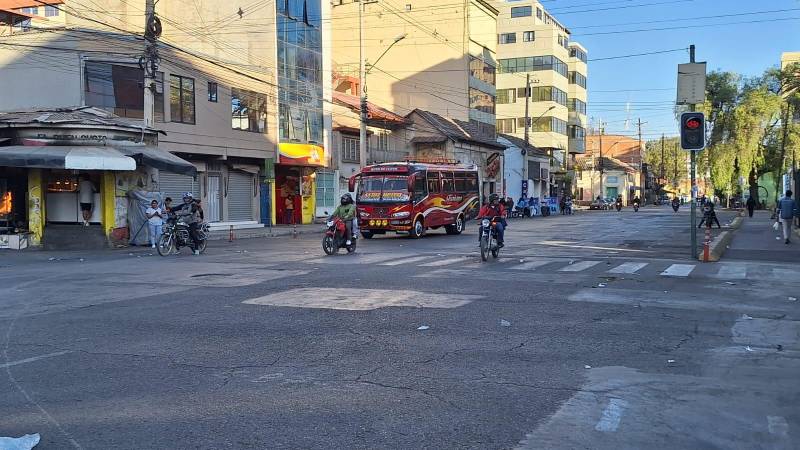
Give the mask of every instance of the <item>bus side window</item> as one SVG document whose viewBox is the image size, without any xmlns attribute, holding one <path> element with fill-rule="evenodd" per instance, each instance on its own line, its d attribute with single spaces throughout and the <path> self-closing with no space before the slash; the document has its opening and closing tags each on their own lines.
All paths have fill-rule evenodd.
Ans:
<svg viewBox="0 0 800 450">
<path fill-rule="evenodd" d="M 467 185 L 467 174 L 459 173 L 455 173 L 455 191 L 461 193 L 468 192 Z"/>
<path fill-rule="evenodd" d="M 440 188 L 440 180 L 438 172 L 428 172 L 427 177 L 428 193 L 431 194 L 439 193 L 441 189 Z"/>
<path fill-rule="evenodd" d="M 427 185 L 426 174 L 423 172 L 418 172 L 414 177 L 413 192 L 412 199 L 414 203 L 421 201 L 427 194 Z"/>
<path fill-rule="evenodd" d="M 478 182 L 478 177 L 477 173 L 471 173 L 467 174 L 467 191 L 472 193 L 476 193 L 477 194 L 479 189 Z"/>
<path fill-rule="evenodd" d="M 442 172 L 441 174 L 442 178 L 443 192 L 448 193 L 455 192 L 454 177 L 453 172 Z"/>
</svg>

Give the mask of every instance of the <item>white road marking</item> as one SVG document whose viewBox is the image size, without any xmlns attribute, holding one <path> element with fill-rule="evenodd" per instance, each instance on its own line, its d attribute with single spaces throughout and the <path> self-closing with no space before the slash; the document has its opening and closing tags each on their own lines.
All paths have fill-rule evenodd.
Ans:
<svg viewBox="0 0 800 450">
<path fill-rule="evenodd" d="M 410 264 L 429 259 L 432 257 L 430 256 L 419 256 L 415 257 L 406 258 L 390 261 L 380 263 L 377 265 L 386 266 L 395 266 L 399 265 Z"/>
<path fill-rule="evenodd" d="M 531 261 L 518 264 L 510 268 L 514 270 L 533 270 L 553 262 L 553 260 L 539 260 L 535 261 Z"/>
<path fill-rule="evenodd" d="M 286 291 L 278 292 L 264 296 L 243 301 L 244 304 L 268 306 L 310 308 L 342 310 L 372 310 L 385 307 L 416 307 L 439 308 L 458 308 L 483 297 L 476 295 L 454 294 L 439 294 L 407 290 L 358 289 L 352 288 L 299 288 Z"/>
<path fill-rule="evenodd" d="M 600 261 L 582 261 L 569 265 L 568 265 L 558 270 L 561 272 L 577 272 L 585 270 L 594 266 L 600 263 Z"/>
<path fill-rule="evenodd" d="M 788 436 L 788 431 L 789 425 L 785 418 L 781 416 L 767 416 L 768 424 L 768 429 L 771 434 L 784 437 Z"/>
<path fill-rule="evenodd" d="M 608 272 L 612 273 L 623 274 L 633 274 L 648 265 L 648 263 L 626 262 L 608 271 Z"/>
<path fill-rule="evenodd" d="M 603 412 L 601 417 L 594 428 L 598 431 L 605 432 L 615 432 L 617 429 L 621 420 L 621 417 L 624 411 L 629 405 L 626 401 L 619 399 L 610 399 L 608 405 Z"/>
<path fill-rule="evenodd" d="M 722 264 L 719 271 L 714 277 L 722 279 L 742 279 L 746 278 L 747 271 L 747 267 L 742 264 Z"/>
<path fill-rule="evenodd" d="M 679 277 L 687 277 L 694 269 L 697 265 L 683 264 L 673 264 L 661 273 L 662 276 Z"/>
<path fill-rule="evenodd" d="M 42 355 L 38 356 L 10 362 L 0 364 L 0 369 L 14 366 L 27 363 L 33 362 L 44 359 L 59 356 L 66 354 L 71 353 L 71 351 L 59 351 L 61 352 L 56 352 Z"/>
<path fill-rule="evenodd" d="M 420 264 L 419 267 L 439 267 L 448 265 L 453 264 L 459 262 L 465 262 L 469 259 L 462 257 L 456 257 L 454 258 L 450 258 L 434 261 L 428 263 Z"/>
</svg>

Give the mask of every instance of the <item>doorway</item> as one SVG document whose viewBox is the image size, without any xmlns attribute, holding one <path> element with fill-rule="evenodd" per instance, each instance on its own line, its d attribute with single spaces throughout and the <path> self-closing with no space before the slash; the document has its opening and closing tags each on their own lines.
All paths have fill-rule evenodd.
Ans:
<svg viewBox="0 0 800 450">
<path fill-rule="evenodd" d="M 208 221 L 215 222 L 221 221 L 221 210 L 220 179 L 220 174 L 209 174 L 207 180 L 208 204 L 207 213 Z"/>
<path fill-rule="evenodd" d="M 275 169 L 276 195 L 276 223 L 288 225 L 301 223 L 301 211 L 302 203 L 300 193 L 300 187 L 301 177 L 300 168 L 296 167 L 289 167 L 277 165 Z M 290 204 L 293 208 L 287 208 Z"/>
</svg>

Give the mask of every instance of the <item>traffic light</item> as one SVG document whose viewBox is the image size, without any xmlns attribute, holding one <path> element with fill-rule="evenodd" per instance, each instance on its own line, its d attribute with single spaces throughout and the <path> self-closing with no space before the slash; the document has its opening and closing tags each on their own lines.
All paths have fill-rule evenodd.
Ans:
<svg viewBox="0 0 800 450">
<path fill-rule="evenodd" d="M 698 112 L 687 112 L 681 114 L 680 123 L 680 129 L 681 147 L 685 150 L 702 150 L 705 146 L 705 122 L 704 113 Z"/>
</svg>

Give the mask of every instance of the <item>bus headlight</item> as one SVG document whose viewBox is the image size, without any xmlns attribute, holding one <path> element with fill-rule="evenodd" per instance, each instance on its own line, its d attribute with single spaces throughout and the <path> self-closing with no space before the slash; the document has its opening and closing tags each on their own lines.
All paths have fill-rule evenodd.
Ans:
<svg viewBox="0 0 800 450">
<path fill-rule="evenodd" d="M 411 213 L 407 211 L 403 211 L 401 212 L 393 213 L 392 216 L 394 218 L 401 218 L 408 217 L 410 214 Z"/>
<path fill-rule="evenodd" d="M 374 226 L 375 224 L 375 220 L 369 220 L 369 224 L 370 226 Z"/>
</svg>

